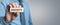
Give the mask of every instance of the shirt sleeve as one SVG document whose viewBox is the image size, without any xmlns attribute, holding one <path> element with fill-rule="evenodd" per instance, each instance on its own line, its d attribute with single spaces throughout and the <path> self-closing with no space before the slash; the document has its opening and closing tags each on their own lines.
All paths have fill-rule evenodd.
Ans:
<svg viewBox="0 0 60 25">
<path fill-rule="evenodd" d="M 0 25 L 9 25 L 9 23 L 6 23 L 4 19 L 4 17 L 0 17 Z"/>
</svg>

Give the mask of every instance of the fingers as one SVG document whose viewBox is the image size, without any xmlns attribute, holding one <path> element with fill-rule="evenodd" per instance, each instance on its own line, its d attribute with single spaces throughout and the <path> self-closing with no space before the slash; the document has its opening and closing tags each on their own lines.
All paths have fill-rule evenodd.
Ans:
<svg viewBox="0 0 60 25">
<path fill-rule="evenodd" d="M 19 8 L 19 5 L 16 3 L 9 3 L 10 8 Z"/>
<path fill-rule="evenodd" d="M 11 4 L 9 5 L 11 9 L 12 8 L 13 8 Z"/>
<path fill-rule="evenodd" d="M 16 8 L 17 4 L 16 6 L 16 3 L 12 3 L 13 8 Z"/>
<path fill-rule="evenodd" d="M 9 3 L 10 8 L 20 8 L 20 6 L 16 3 Z M 18 15 L 18 12 L 11 12 L 11 14 L 15 16 Z"/>
</svg>

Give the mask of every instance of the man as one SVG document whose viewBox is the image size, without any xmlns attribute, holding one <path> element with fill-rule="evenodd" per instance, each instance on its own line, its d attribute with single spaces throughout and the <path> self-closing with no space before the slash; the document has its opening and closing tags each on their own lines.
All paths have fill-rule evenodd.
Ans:
<svg viewBox="0 0 60 25">
<path fill-rule="evenodd" d="M 30 13 L 28 5 L 26 4 L 24 0 L 22 1 L 24 2 L 18 2 L 22 0 L 4 0 L 0 2 L 0 25 L 32 25 L 30 17 Z M 12 8 L 19 8 L 20 6 L 24 8 L 24 12 L 20 13 L 16 12 L 11 12 L 9 11 L 11 7 Z M 23 5 L 24 6 L 21 5 L 22 3 Z M 2 16 L 3 16 L 3 17 L 2 18 Z"/>
</svg>

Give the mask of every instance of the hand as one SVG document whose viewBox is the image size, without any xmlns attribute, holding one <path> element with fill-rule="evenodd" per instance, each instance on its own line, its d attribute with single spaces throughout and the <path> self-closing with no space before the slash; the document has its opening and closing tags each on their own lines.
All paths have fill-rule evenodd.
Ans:
<svg viewBox="0 0 60 25">
<path fill-rule="evenodd" d="M 6 22 L 9 22 L 15 19 L 19 13 L 17 12 L 10 12 L 10 8 L 21 8 L 18 4 L 14 3 L 10 3 L 7 7 L 5 19 Z"/>
</svg>

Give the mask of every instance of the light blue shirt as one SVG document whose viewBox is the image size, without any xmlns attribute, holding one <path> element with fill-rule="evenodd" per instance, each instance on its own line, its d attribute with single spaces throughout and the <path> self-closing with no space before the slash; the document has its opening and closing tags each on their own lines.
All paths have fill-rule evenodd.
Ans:
<svg viewBox="0 0 60 25">
<path fill-rule="evenodd" d="M 18 0 L 4 0 L 0 2 L 0 25 L 10 25 L 8 24 L 13 25 L 22 25 L 25 21 L 25 25 L 32 25 L 31 19 L 30 16 L 30 10 L 28 4 L 24 1 L 26 0 L 23 0 L 22 5 L 23 3 L 24 13 L 24 17 L 25 19 L 23 23 L 21 23 L 20 14 L 16 17 L 16 19 L 9 23 L 6 23 L 4 20 L 4 18 L 6 11 L 7 8 L 6 8 L 9 3 L 16 2 L 18 4 L 20 4 Z"/>
</svg>

